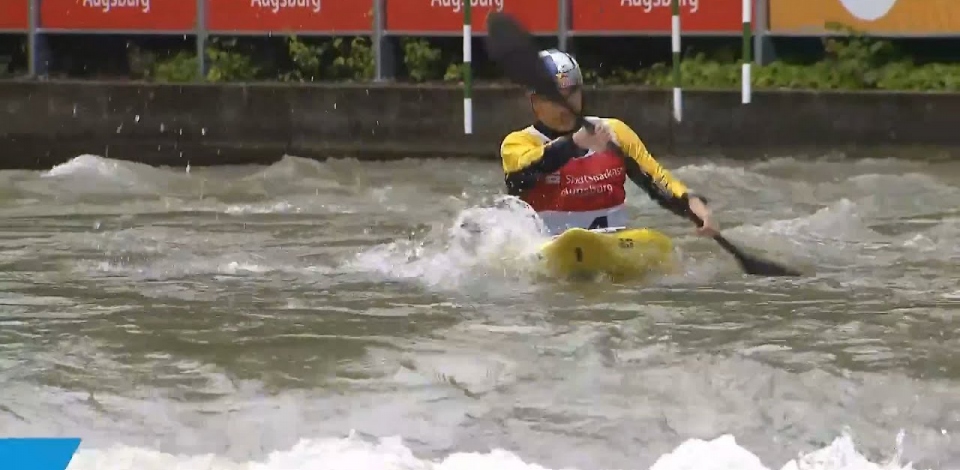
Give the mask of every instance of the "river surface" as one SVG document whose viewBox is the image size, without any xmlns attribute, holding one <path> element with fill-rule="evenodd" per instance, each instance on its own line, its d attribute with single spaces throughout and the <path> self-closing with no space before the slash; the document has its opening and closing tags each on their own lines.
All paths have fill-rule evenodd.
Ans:
<svg viewBox="0 0 960 470">
<path fill-rule="evenodd" d="M 743 276 L 729 255 L 631 188 L 630 209 L 638 226 L 656 227 L 675 237 L 682 272 L 643 283 L 575 283 L 542 279 L 529 255 L 543 239 L 528 212 L 502 195 L 502 179 L 497 162 L 431 161 L 368 163 L 346 160 L 321 163 L 289 156 L 271 166 L 172 170 L 84 155 L 44 172 L 0 171 L 0 429 L 5 436 L 80 436 L 84 440 L 70 470 L 186 470 L 425 469 L 459 470 L 612 469 L 700 470 L 960 468 L 960 219 L 960 162 L 902 161 L 878 156 L 867 161 L 808 156 L 753 162 L 663 159 L 687 185 L 709 196 L 722 228 L 734 242 L 807 271 L 802 278 L 772 279 Z M 458 228 L 466 221 L 484 230 L 478 236 Z"/>
</svg>

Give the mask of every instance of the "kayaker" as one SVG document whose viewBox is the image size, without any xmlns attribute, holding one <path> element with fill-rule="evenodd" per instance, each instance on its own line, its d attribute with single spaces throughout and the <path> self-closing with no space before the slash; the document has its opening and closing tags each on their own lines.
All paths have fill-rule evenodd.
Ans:
<svg viewBox="0 0 960 470">
<path fill-rule="evenodd" d="M 594 134 L 581 127 L 576 130 L 577 118 L 561 106 L 531 92 L 529 96 L 536 122 L 531 126 L 509 133 L 502 142 L 500 151 L 508 193 L 523 200 L 537 212 L 551 234 L 558 234 L 568 228 L 577 227 L 589 229 L 627 226 L 629 222 L 625 206 L 625 182 L 628 177 L 661 206 L 688 220 L 691 212 L 699 216 L 705 223 L 696 232 L 701 235 L 712 236 L 717 233 L 705 198 L 690 192 L 684 184 L 675 178 L 655 160 L 637 134 L 621 120 L 610 118 L 586 117 L 597 126 Z M 579 64 L 571 55 L 556 49 L 540 50 L 540 57 L 556 78 L 558 87 L 574 108 L 580 112 L 583 105 L 582 88 L 583 80 Z M 630 158 L 626 161 L 606 148 L 611 141 L 618 144 Z"/>
</svg>

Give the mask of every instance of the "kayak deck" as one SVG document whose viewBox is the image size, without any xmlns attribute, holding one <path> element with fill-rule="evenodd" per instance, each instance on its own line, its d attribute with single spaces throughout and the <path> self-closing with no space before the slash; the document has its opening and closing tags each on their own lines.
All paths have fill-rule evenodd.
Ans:
<svg viewBox="0 0 960 470">
<path fill-rule="evenodd" d="M 670 272 L 673 267 L 673 245 L 671 239 L 663 233 L 649 229 L 624 229 L 616 231 L 594 231 L 578 228 L 571 228 L 546 243 L 540 248 L 540 253 L 550 275 L 563 278 L 595 277 L 599 275 L 606 275 L 616 281 L 627 279 L 641 279 L 650 274 Z"/>
</svg>

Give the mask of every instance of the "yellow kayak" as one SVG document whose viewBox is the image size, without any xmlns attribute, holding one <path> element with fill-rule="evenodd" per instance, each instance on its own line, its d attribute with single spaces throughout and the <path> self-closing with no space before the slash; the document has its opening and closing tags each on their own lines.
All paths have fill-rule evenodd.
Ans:
<svg viewBox="0 0 960 470">
<path fill-rule="evenodd" d="M 667 274 L 674 268 L 673 247 L 671 239 L 663 233 L 649 229 L 620 229 L 594 231 L 578 228 L 573 228 L 565 231 L 540 247 L 540 254 L 550 275 L 562 278 L 571 278 L 594 277 L 598 275 L 608 276 L 615 281 L 630 279 L 642 279 L 650 274 Z"/>
</svg>

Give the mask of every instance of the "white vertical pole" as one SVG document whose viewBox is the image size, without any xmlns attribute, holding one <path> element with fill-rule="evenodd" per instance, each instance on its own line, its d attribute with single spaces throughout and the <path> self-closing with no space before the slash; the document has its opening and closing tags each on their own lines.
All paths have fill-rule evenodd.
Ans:
<svg viewBox="0 0 960 470">
<path fill-rule="evenodd" d="M 463 72 L 464 92 L 463 120 L 464 124 L 464 134 L 473 134 L 472 90 L 472 39 L 471 0 L 465 0 L 463 3 L 463 56 L 464 68 Z"/>
<path fill-rule="evenodd" d="M 677 122 L 682 122 L 682 102 L 681 79 L 681 71 L 680 67 L 681 63 L 681 40 L 680 36 L 681 32 L 680 15 L 680 0 L 672 0 L 672 26 L 671 30 L 672 44 L 673 68 L 673 105 L 674 117 Z"/>
<path fill-rule="evenodd" d="M 742 85 L 742 104 L 749 104 L 751 101 L 752 88 L 751 90 L 751 70 L 752 56 L 751 52 L 752 32 L 752 0 L 742 0 L 743 44 Z"/>
</svg>

